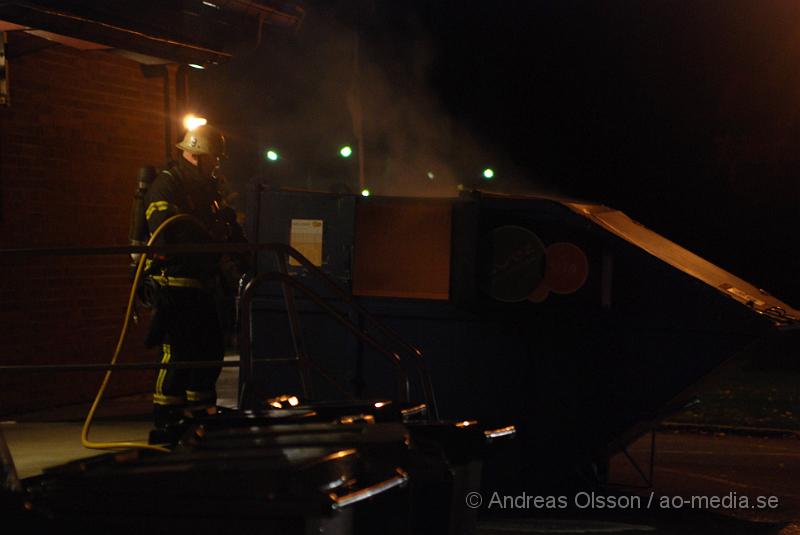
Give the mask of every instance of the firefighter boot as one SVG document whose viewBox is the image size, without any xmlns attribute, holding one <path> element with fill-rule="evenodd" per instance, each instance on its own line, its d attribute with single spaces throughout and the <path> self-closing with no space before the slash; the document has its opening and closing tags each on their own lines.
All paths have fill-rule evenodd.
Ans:
<svg viewBox="0 0 800 535">
<path fill-rule="evenodd" d="M 155 428 L 150 432 L 149 439 L 149 443 L 154 444 L 176 444 L 183 433 L 185 426 L 184 424 L 186 407 L 175 405 L 167 405 L 153 404 L 153 419 Z"/>
</svg>

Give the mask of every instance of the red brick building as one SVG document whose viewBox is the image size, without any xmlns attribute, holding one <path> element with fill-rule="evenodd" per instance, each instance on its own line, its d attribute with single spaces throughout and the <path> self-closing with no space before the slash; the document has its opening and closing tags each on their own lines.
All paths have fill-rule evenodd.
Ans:
<svg viewBox="0 0 800 535">
<path fill-rule="evenodd" d="M 0 10 L 0 30 L 5 38 L 5 69 L 1 69 L 6 105 L 0 105 L 0 249 L 82 247 L 127 244 L 131 202 L 139 168 L 146 164 L 161 165 L 172 151 L 186 103 L 188 63 L 218 62 L 230 57 L 220 46 L 196 45 L 197 31 L 182 23 L 171 26 L 184 35 L 168 35 L 169 27 L 143 34 L 135 21 L 148 13 L 91 12 L 120 6 L 81 7 L 76 1 L 72 12 L 55 11 L 47 2 L 4 4 Z M 106 363 L 111 359 L 123 321 L 130 287 L 129 258 L 125 255 L 62 256 L 26 256 L 0 255 L 0 365 L 22 364 Z M 44 372 L 0 373 L 0 414 L 92 399 L 103 376 L 97 372 Z M 154 371 L 118 372 L 112 378 L 109 395 L 148 391 Z M 119 362 L 153 361 L 155 356 L 142 345 L 146 322 L 133 327 Z M 210 3 L 198 3 L 198 13 L 160 13 L 166 27 L 176 17 L 200 19 Z M 246 24 L 265 24 L 251 13 L 232 13 Z M 231 12 L 240 3 L 230 2 Z M 297 17 L 283 20 L 295 24 Z"/>
<path fill-rule="evenodd" d="M 164 116 L 164 78 L 145 78 L 139 63 L 102 50 L 77 50 L 58 43 L 9 60 L 10 107 L 0 108 L 0 228 L 4 248 L 84 247 L 127 244 L 129 213 L 138 168 L 146 162 L 161 163 L 165 158 L 164 123 L 174 118 Z M 0 271 L 0 344 L 3 364 L 100 363 L 110 360 L 124 315 L 129 287 L 129 258 L 119 255 L 103 256 L 49 256 L 4 258 Z M 86 399 L 97 389 L 100 373 L 36 373 L 0 376 L 0 411 L 6 412 Z M 111 392 L 126 393 L 145 390 L 150 373 L 126 373 L 115 376 Z M 122 361 L 152 359 L 141 344 L 143 326 L 133 328 Z M 8 49 L 40 38 L 15 32 L 10 37 Z M 173 80 L 177 70 L 172 66 L 168 73 Z"/>
</svg>

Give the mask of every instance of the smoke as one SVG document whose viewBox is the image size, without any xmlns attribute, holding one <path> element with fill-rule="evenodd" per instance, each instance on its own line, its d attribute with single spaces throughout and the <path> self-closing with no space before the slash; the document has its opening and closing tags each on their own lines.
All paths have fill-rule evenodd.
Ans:
<svg viewBox="0 0 800 535">
<path fill-rule="evenodd" d="M 194 106 L 208 111 L 229 135 L 231 159 L 225 172 L 240 189 L 249 181 L 255 180 L 276 186 L 328 191 L 359 191 L 364 186 L 374 195 L 441 197 L 455 197 L 460 190 L 479 189 L 508 193 L 537 193 L 536 177 L 516 167 L 501 147 L 454 119 L 444 106 L 448 99 L 459 96 L 438 93 L 432 82 L 437 69 L 442 67 L 436 42 L 410 14 L 399 20 L 388 20 L 379 13 L 359 20 L 344 20 L 341 13 L 316 8 L 310 9 L 301 31 L 289 33 L 268 32 L 261 49 L 237 53 L 233 62 L 193 76 Z M 345 145 L 354 149 L 351 157 L 342 159 L 338 150 Z M 275 162 L 263 157 L 266 149 L 273 149 L 280 157 Z M 474 80 L 464 80 L 459 90 L 468 92 Z M 484 179 L 483 170 L 489 168 L 495 173 L 491 180 Z"/>
</svg>

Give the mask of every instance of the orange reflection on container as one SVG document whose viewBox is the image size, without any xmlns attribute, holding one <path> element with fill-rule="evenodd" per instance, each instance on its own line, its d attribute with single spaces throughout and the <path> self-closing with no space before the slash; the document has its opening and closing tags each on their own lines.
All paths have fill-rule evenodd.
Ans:
<svg viewBox="0 0 800 535">
<path fill-rule="evenodd" d="M 564 295 L 574 293 L 584 285 L 588 277 L 589 266 L 588 259 L 584 251 L 575 244 L 567 242 L 557 242 L 546 247 L 545 254 L 545 273 L 541 284 L 531 292 L 528 298 L 531 302 L 540 303 L 545 301 L 551 292 Z"/>
<path fill-rule="evenodd" d="M 562 294 L 574 293 L 584 285 L 588 276 L 588 260 L 584 251 L 574 244 L 567 242 L 558 242 L 547 246 L 546 251 L 545 282 L 549 289 L 555 293 Z"/>
<path fill-rule="evenodd" d="M 428 199 L 396 199 L 371 197 L 359 199 L 356 210 L 356 216 L 353 288 L 354 295 L 444 300 L 449 298 L 451 231 L 451 203 L 447 201 L 435 201 Z"/>
</svg>

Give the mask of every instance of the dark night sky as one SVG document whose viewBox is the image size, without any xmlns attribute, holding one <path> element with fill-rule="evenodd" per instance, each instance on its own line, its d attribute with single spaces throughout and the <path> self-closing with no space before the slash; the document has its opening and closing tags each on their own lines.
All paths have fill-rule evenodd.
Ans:
<svg viewBox="0 0 800 535">
<path fill-rule="evenodd" d="M 458 15 L 460 2 L 436 2 L 437 12 L 432 17 L 443 51 L 434 80 L 449 109 L 491 139 L 500 140 L 516 163 L 559 191 L 609 204 L 700 254 L 793 303 L 798 303 L 796 239 L 793 222 L 798 196 L 800 133 L 800 4 L 789 1 L 508 2 L 477 4 Z M 440 24 L 448 11 L 454 15 L 452 24 Z"/>
<path fill-rule="evenodd" d="M 233 93 L 242 97 L 217 110 L 230 124 L 250 123 L 249 137 L 257 130 L 260 143 L 277 136 L 283 124 L 283 137 L 314 139 L 352 128 L 345 100 L 352 60 L 348 29 L 358 28 L 363 62 L 382 74 L 384 98 L 369 96 L 365 108 L 367 132 L 378 132 L 381 119 L 390 132 L 400 129 L 390 118 L 395 107 L 412 116 L 407 131 L 427 130 L 432 141 L 448 137 L 448 147 L 420 156 L 449 162 L 458 176 L 482 160 L 492 159 L 499 171 L 494 187 L 501 187 L 505 168 L 532 191 L 542 189 L 600 202 L 622 210 L 658 232 L 797 306 L 800 302 L 794 216 L 800 190 L 800 3 L 793 0 L 657 1 L 519 1 L 477 2 L 448 0 L 396 2 L 344 2 L 338 7 L 310 2 L 304 29 L 289 38 L 273 37 L 265 49 L 245 55 L 232 64 L 199 79 L 199 102 L 213 102 Z M 374 153 L 418 146 L 388 139 L 369 147 Z"/>
</svg>

